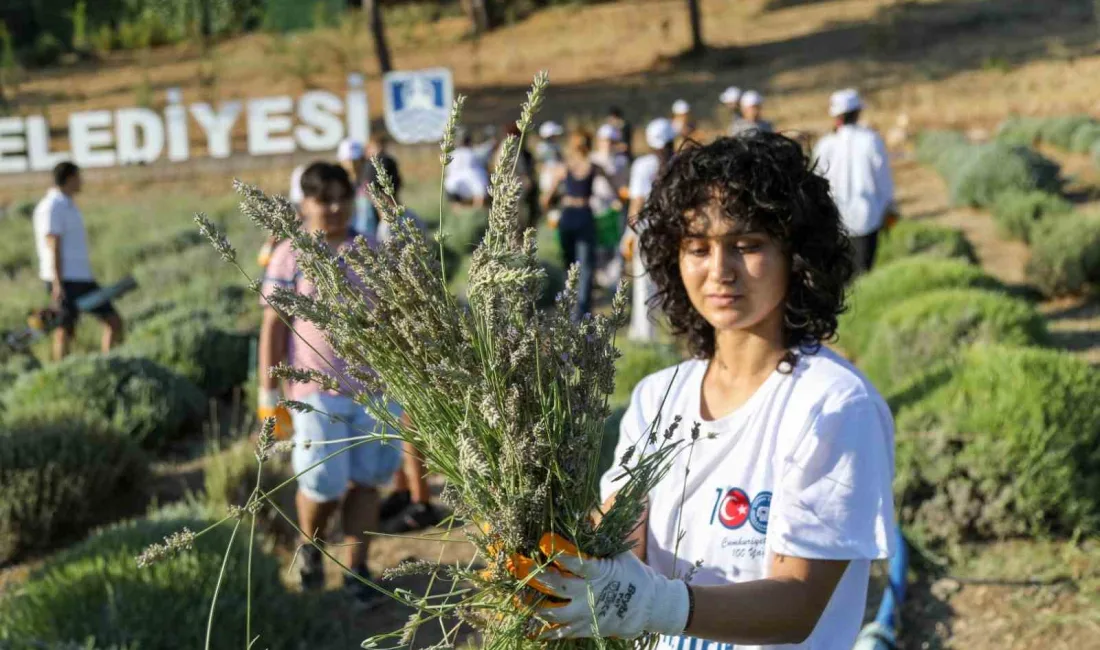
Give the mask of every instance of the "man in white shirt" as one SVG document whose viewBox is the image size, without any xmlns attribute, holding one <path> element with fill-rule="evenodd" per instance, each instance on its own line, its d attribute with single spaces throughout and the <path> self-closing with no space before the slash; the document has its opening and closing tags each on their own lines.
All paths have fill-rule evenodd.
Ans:
<svg viewBox="0 0 1100 650">
<path fill-rule="evenodd" d="M 814 155 L 819 172 L 829 181 L 831 192 L 853 245 L 857 268 L 862 271 L 870 270 L 874 259 L 878 236 L 888 214 L 893 210 L 894 186 L 885 144 L 879 135 L 872 130 L 858 123 L 863 104 L 857 91 L 852 88 L 834 92 L 830 100 L 830 115 L 835 119 L 835 131 L 821 139 L 815 149 Z"/>
<path fill-rule="evenodd" d="M 33 216 L 33 223 L 40 276 L 61 316 L 61 326 L 55 330 L 53 352 L 55 360 L 59 360 L 67 354 L 79 315 L 76 300 L 100 289 L 91 271 L 86 232 L 82 215 L 73 198 L 82 188 L 80 169 L 72 162 L 61 162 L 53 171 L 55 185 L 36 206 Z M 101 347 L 105 353 L 123 340 L 123 322 L 109 301 L 90 310 L 105 324 Z"/>
</svg>

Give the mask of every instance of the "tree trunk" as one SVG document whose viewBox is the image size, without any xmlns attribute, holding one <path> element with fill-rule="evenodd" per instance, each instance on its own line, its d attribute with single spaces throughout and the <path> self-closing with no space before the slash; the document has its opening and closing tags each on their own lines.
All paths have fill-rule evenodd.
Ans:
<svg viewBox="0 0 1100 650">
<path fill-rule="evenodd" d="M 204 41 L 208 42 L 213 34 L 212 13 L 210 4 L 212 0 L 200 0 L 200 32 Z"/>
<path fill-rule="evenodd" d="M 370 30 L 375 44 L 375 48 L 380 70 L 382 74 L 392 71 L 391 55 L 385 37 L 383 17 L 379 0 L 364 0 L 363 8 L 368 15 Z"/>
<path fill-rule="evenodd" d="M 703 41 L 699 0 L 687 0 L 689 13 L 692 37 L 692 44 L 691 51 L 694 53 L 699 53 L 706 49 Z"/>
<path fill-rule="evenodd" d="M 489 14 L 486 5 L 486 0 L 462 0 L 461 3 L 463 10 L 471 24 L 474 36 L 479 36 L 489 31 L 492 27 Z"/>
</svg>

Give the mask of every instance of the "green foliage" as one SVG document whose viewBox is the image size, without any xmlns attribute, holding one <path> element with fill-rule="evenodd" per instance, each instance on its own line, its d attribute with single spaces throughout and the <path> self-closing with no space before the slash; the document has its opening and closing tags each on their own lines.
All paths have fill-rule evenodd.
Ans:
<svg viewBox="0 0 1100 650">
<path fill-rule="evenodd" d="M 1026 268 L 1027 278 L 1046 295 L 1057 295 L 1079 293 L 1088 285 L 1100 280 L 1100 213 L 1068 215 L 1042 223 L 1032 231 L 1031 244 L 1031 255 Z"/>
<path fill-rule="evenodd" d="M 246 606 L 248 523 L 244 523 L 230 546 L 232 522 L 220 526 L 194 540 L 194 549 L 141 569 L 134 560 L 145 548 L 184 528 L 197 533 L 213 523 L 206 519 L 162 517 L 129 521 L 100 530 L 83 543 L 57 555 L 34 573 L 19 594 L 0 604 L 0 642 L 50 644 L 80 642 L 93 636 L 97 645 L 127 644 L 144 648 L 203 648 L 211 600 L 227 548 L 229 553 L 214 620 L 211 648 L 228 648 L 243 644 L 247 614 Z M 256 646 L 280 650 L 315 645 L 325 626 L 332 626 L 312 606 L 314 602 L 289 594 L 281 582 L 278 562 L 274 556 L 257 548 L 253 551 L 251 571 L 252 632 L 260 637 Z"/>
<path fill-rule="evenodd" d="M 857 280 L 850 295 L 849 308 L 839 319 L 839 343 L 847 353 L 860 358 L 869 343 L 881 314 L 897 303 L 925 292 L 941 289 L 958 288 L 977 288 L 995 290 L 1002 288 L 999 282 L 986 274 L 978 267 L 959 260 L 945 260 L 922 256 L 903 260 L 874 269 Z"/>
<path fill-rule="evenodd" d="M 1074 153 L 1087 154 L 1092 150 L 1093 146 L 1100 142 L 1100 123 L 1092 121 L 1082 124 L 1074 131 L 1069 146 L 1069 150 Z"/>
<path fill-rule="evenodd" d="M 488 212 L 484 210 L 460 210 L 445 216 L 440 232 L 444 237 L 444 241 L 446 245 L 462 255 L 470 255 L 480 242 L 488 228 Z"/>
<path fill-rule="evenodd" d="M 917 373 L 943 360 L 957 356 L 961 348 L 976 342 L 1023 346 L 1040 345 L 1048 342 L 1045 320 L 1031 304 L 1003 293 L 971 289 L 945 289 L 927 292 L 899 302 L 883 312 L 876 322 L 866 352 L 861 358 L 861 368 L 881 392 L 887 392 Z"/>
<path fill-rule="evenodd" d="M 33 239 L 33 225 L 31 220 L 23 218 L 17 214 L 13 214 L 0 221 L 0 273 L 7 275 L 13 274 L 22 269 L 29 268 L 35 265 L 37 259 L 34 246 L 29 244 Z"/>
<path fill-rule="evenodd" d="M 917 140 L 916 154 L 919 161 L 933 167 L 946 181 L 952 201 L 955 205 L 990 206 L 1002 192 L 1010 190 L 1043 190 L 1056 193 L 1060 188 L 1059 165 L 1030 149 L 1024 144 L 1013 144 L 1025 138 L 1020 134 L 1027 130 L 1023 122 L 1003 128 L 998 141 L 982 144 L 970 144 L 958 133 L 935 131 L 922 133 Z"/>
<path fill-rule="evenodd" d="M 303 0 L 268 0 L 263 14 L 263 25 L 266 30 L 285 32 L 305 29 L 318 26 L 315 22 L 319 19 L 329 23 L 327 16 L 334 17 L 331 22 L 335 22 L 335 18 L 341 14 L 346 5 L 344 0 L 318 0 L 311 6 L 307 4 L 303 10 Z"/>
<path fill-rule="evenodd" d="M 627 341 L 615 344 L 622 356 L 616 361 L 615 390 L 610 399 L 612 406 L 628 406 L 634 388 L 647 376 L 676 364 L 683 360 L 683 356 L 671 345 L 655 343 L 639 343 Z"/>
<path fill-rule="evenodd" d="M 1094 119 L 1087 115 L 1072 115 L 1049 118 L 1043 122 L 1040 132 L 1042 142 L 1062 150 L 1071 150 L 1073 138 L 1077 130 L 1084 126 L 1095 125 Z"/>
<path fill-rule="evenodd" d="M 18 62 L 15 54 L 14 41 L 11 34 L 4 23 L 0 20 L 0 87 L 9 88 L 15 85 L 17 81 L 18 71 Z"/>
<path fill-rule="evenodd" d="M 895 483 L 901 519 L 912 533 L 930 542 L 1051 533 L 1094 533 L 1100 520 L 1100 401 L 1100 374 L 1088 364 L 1063 352 L 995 346 L 974 346 L 955 363 L 934 368 L 897 392 L 889 400 L 897 418 L 897 474 Z"/>
<path fill-rule="evenodd" d="M 29 53 L 30 64 L 40 67 L 50 66 L 56 64 L 60 59 L 64 51 L 64 47 L 59 39 L 53 34 L 49 32 L 42 32 L 36 39 L 32 48 Z"/>
<path fill-rule="evenodd" d="M 969 151 L 971 146 L 966 138 L 960 133 L 953 131 L 924 131 L 918 135 L 916 142 L 916 156 L 918 161 L 935 169 L 943 176 L 961 164 L 962 160 Z"/>
<path fill-rule="evenodd" d="M 968 160 L 953 172 L 946 175 L 952 201 L 957 205 L 966 205 L 979 207 L 990 206 L 1002 192 L 1012 190 L 1041 190 L 1057 194 L 1061 189 L 1060 168 L 1057 163 L 1025 147 L 1009 145 L 999 141 L 973 146 Z"/>
<path fill-rule="evenodd" d="M 149 449 L 157 449 L 187 434 L 204 412 L 206 400 L 201 390 L 185 378 L 152 361 L 121 356 L 86 355 L 69 357 L 62 361 L 21 377 L 3 397 L 9 414 L 28 414 L 60 404 L 77 404 L 89 413 L 102 417 L 121 433 Z"/>
<path fill-rule="evenodd" d="M 118 44 L 116 40 L 115 32 L 110 25 L 105 24 L 99 26 L 91 35 L 91 44 L 95 52 L 101 55 L 104 55 L 114 50 Z"/>
<path fill-rule="evenodd" d="M 140 323 L 122 349 L 121 354 L 147 358 L 182 375 L 212 397 L 223 396 L 247 380 L 249 372 L 250 338 L 248 334 L 232 331 L 228 318 L 214 316 L 211 312 L 203 310 L 195 311 L 176 309 L 152 317 Z"/>
<path fill-rule="evenodd" d="M 1049 216 L 1058 216 L 1071 212 L 1073 208 L 1072 204 L 1061 196 L 1041 191 L 1013 191 L 1001 193 L 993 205 L 993 216 L 1002 235 L 1006 237 L 1026 242 L 1030 240 L 1032 230 L 1038 222 Z"/>
<path fill-rule="evenodd" d="M 961 231 L 916 220 L 901 220 L 893 227 L 880 235 L 875 261 L 878 266 L 919 255 L 946 259 L 957 258 L 973 263 L 977 260 L 972 246 Z"/>
<path fill-rule="evenodd" d="M 72 36 L 72 49 L 79 51 L 85 49 L 88 43 L 87 10 L 87 4 L 86 0 L 78 0 L 75 4 L 72 14 L 73 35 Z"/>
<path fill-rule="evenodd" d="M 223 513 L 231 506 L 242 506 L 247 503 L 256 485 L 258 462 L 255 455 L 255 444 L 246 438 L 227 448 L 208 455 L 204 470 L 204 504 L 216 513 Z M 263 463 L 263 470 L 259 475 L 262 490 L 287 514 L 294 512 L 295 485 L 293 481 L 276 492 L 271 492 L 292 477 L 294 473 L 288 456 L 274 455 Z M 288 543 L 296 543 L 298 532 L 272 508 L 263 508 L 257 514 L 259 524 L 266 535 Z"/>
<path fill-rule="evenodd" d="M 997 140 L 1011 145 L 1032 146 L 1038 143 L 1041 138 L 1041 133 L 1046 120 L 1043 118 L 1018 116 L 1007 119 L 999 125 L 996 136 Z"/>
<path fill-rule="evenodd" d="M 120 510 L 120 503 L 139 493 L 146 471 L 145 457 L 135 443 L 112 430 L 106 422 L 76 405 L 47 405 L 38 411 L 4 419 L 0 424 L 0 563 L 9 561 L 25 550 L 49 548 L 63 537 L 81 533 Z"/>
</svg>

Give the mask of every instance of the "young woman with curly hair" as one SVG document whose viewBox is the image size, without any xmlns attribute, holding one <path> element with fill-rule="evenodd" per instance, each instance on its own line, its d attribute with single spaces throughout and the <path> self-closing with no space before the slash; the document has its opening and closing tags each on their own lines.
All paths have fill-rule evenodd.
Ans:
<svg viewBox="0 0 1100 650">
<path fill-rule="evenodd" d="M 622 423 L 617 460 L 663 442 L 670 424 L 677 423 L 670 436 L 683 446 L 666 476 L 648 496 L 648 509 L 639 524 L 635 552 L 608 559 L 582 559 L 564 549 L 537 583 L 559 599 L 545 603 L 539 615 L 552 625 L 543 634 L 552 638 L 603 636 L 630 638 L 646 632 L 659 633 L 661 649 L 714 650 L 763 646 L 820 650 L 850 650 L 863 617 L 871 562 L 891 554 L 894 525 L 891 487 L 894 459 L 892 416 L 880 395 L 856 369 L 822 344 L 833 339 L 853 269 L 851 248 L 825 180 L 816 173 L 798 144 L 782 135 L 756 132 L 679 152 L 659 177 L 640 215 L 640 245 L 657 292 L 654 299 L 694 358 L 645 378 L 635 389 Z M 625 467 L 619 464 L 602 477 L 601 494 L 611 500 Z"/>
</svg>

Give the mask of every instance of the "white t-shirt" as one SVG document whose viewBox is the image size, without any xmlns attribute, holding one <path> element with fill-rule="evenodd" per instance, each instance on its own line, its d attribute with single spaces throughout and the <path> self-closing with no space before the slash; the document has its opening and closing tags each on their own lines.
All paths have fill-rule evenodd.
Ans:
<svg viewBox="0 0 1100 650">
<path fill-rule="evenodd" d="M 452 154 L 452 160 L 447 166 L 444 179 L 444 187 L 446 192 L 465 200 L 471 200 L 485 197 L 488 191 L 489 181 L 488 174 L 481 160 L 473 149 L 466 147 L 459 147 Z"/>
<path fill-rule="evenodd" d="M 630 199 L 645 199 L 649 196 L 660 169 L 660 158 L 655 154 L 648 154 L 635 160 L 631 168 L 628 190 Z"/>
<path fill-rule="evenodd" d="M 810 559 L 850 560 L 848 566 L 811 636 L 803 643 L 781 648 L 805 650 L 850 650 L 859 631 L 865 607 L 871 560 L 886 558 L 893 552 L 894 517 L 891 487 L 894 470 L 894 432 L 891 414 L 883 399 L 861 374 L 836 354 L 824 348 L 816 355 L 802 355 L 791 375 L 775 371 L 745 404 L 719 420 L 704 422 L 700 414 L 700 389 L 708 362 L 693 359 L 649 376 L 636 387 L 622 423 L 616 458 L 621 459 L 631 443 L 641 450 L 648 443 L 650 424 L 660 414 L 657 443 L 677 414 L 683 418 L 674 438 L 689 441 L 694 422 L 701 422 L 701 434 L 689 456 L 687 447 L 677 455 L 667 476 L 650 494 L 646 563 L 665 576 L 682 578 L 694 562 L 702 560 L 692 585 L 718 585 L 766 578 L 774 553 Z M 658 647 L 667 650 L 746 650 L 749 646 L 736 646 L 682 637 L 663 637 Z M 601 495 L 605 499 L 616 491 L 621 468 L 615 465 L 601 480 Z M 678 530 L 684 531 L 677 553 Z"/>
<path fill-rule="evenodd" d="M 50 189 L 36 207 L 33 214 L 33 225 L 41 280 L 53 281 L 54 277 L 53 256 L 46 239 L 48 235 L 56 235 L 60 237 L 60 247 L 63 281 L 90 281 L 94 279 L 91 268 L 85 227 L 81 213 L 71 198 L 55 187 Z"/>
<path fill-rule="evenodd" d="M 831 193 L 841 215 L 843 223 L 851 236 L 865 236 L 877 231 L 882 227 L 887 209 L 894 201 L 894 186 L 890 169 L 888 152 L 882 139 L 871 129 L 858 125 L 843 125 L 835 132 L 822 138 L 815 147 L 814 155 L 821 173 L 829 182 Z"/>
</svg>

